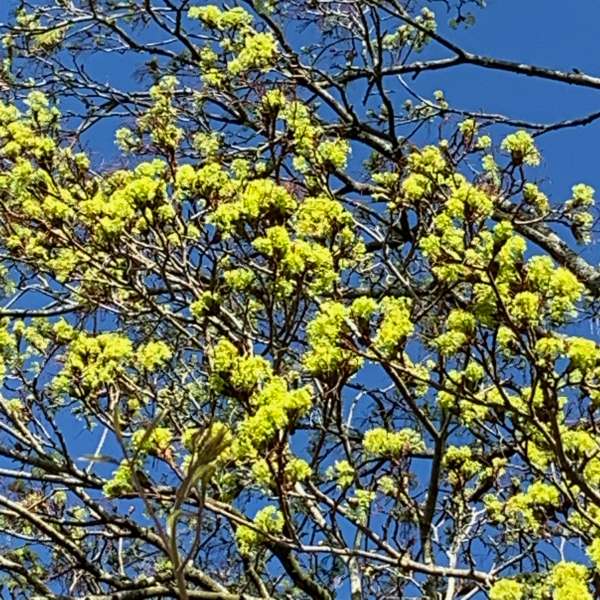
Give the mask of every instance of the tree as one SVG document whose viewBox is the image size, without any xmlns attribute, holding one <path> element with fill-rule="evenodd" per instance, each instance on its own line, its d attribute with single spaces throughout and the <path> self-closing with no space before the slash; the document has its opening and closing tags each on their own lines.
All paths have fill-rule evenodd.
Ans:
<svg viewBox="0 0 600 600">
<path fill-rule="evenodd" d="M 600 78 L 473 54 L 452 42 L 454 30 L 472 25 L 481 1 L 429 2 L 402 0 L 252 0 L 219 6 L 187 0 L 20 0 L 4 25 L 0 127 L 0 244 L 2 261 L 0 451 L 3 598 L 115 599 L 400 598 L 523 600 L 600 597 L 600 350 L 589 329 L 600 293 L 600 274 L 582 252 L 595 233 L 594 189 L 575 181 L 571 199 L 549 198 L 535 172 L 542 158 L 535 138 L 597 120 L 597 114 L 544 125 L 453 108 L 440 91 L 432 99 L 417 95 L 415 77 L 464 65 L 598 89 Z M 105 142 L 114 135 L 118 152 Z"/>
</svg>

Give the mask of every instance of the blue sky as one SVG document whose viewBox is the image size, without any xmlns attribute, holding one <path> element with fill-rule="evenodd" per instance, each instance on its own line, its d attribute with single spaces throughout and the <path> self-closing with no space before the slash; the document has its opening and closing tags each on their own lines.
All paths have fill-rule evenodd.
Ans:
<svg viewBox="0 0 600 600">
<path fill-rule="evenodd" d="M 590 74 L 600 74 L 600 55 L 598 42 L 600 31 L 600 3 L 593 0 L 578 0 L 569 4 L 559 0 L 490 0 L 488 8 L 478 12 L 478 22 L 473 29 L 449 34 L 469 50 L 507 59 L 567 70 L 577 68 Z M 461 67 L 442 75 L 433 74 L 427 82 L 433 89 L 443 88 L 450 103 L 469 109 L 506 113 L 518 118 L 544 122 L 576 117 L 600 109 L 600 91 L 575 88 L 562 83 L 546 82 L 521 76 L 469 67 Z M 546 157 L 539 174 L 548 179 L 547 190 L 566 198 L 572 184 L 583 180 L 600 189 L 597 145 L 600 133 L 600 122 L 587 127 L 552 133 L 542 137 L 539 143 Z"/>
</svg>

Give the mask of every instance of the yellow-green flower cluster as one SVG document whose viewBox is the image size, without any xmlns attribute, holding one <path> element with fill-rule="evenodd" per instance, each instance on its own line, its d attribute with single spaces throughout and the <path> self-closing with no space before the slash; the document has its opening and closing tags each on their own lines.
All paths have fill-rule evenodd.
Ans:
<svg viewBox="0 0 600 600">
<path fill-rule="evenodd" d="M 132 469 L 130 465 L 127 461 L 122 461 L 117 469 L 112 473 L 112 478 L 105 483 L 103 487 L 103 492 L 107 497 L 112 498 L 118 497 L 123 494 L 131 492 L 135 489 L 133 479 Z"/>
<path fill-rule="evenodd" d="M 535 531 L 544 523 L 546 519 L 560 503 L 560 493 L 555 486 L 538 481 L 529 486 L 526 492 L 515 494 L 503 505 L 497 498 L 486 497 L 486 505 L 492 517 L 497 521 L 521 519 L 528 530 Z"/>
<path fill-rule="evenodd" d="M 260 252 L 271 259 L 276 265 L 276 270 L 278 274 L 279 296 L 283 298 L 288 296 L 292 293 L 298 282 L 303 281 L 309 282 L 309 289 L 312 293 L 321 294 L 330 291 L 338 276 L 334 266 L 333 256 L 326 246 L 300 239 L 292 239 L 287 229 L 281 225 L 268 228 L 265 236 L 256 238 L 253 242 L 253 246 Z"/>
<path fill-rule="evenodd" d="M 29 94 L 26 103 L 30 108 L 24 116 L 15 106 L 6 104 L 0 102 L 0 137 L 4 141 L 0 153 L 12 160 L 28 158 L 39 159 L 50 155 L 56 148 L 56 144 L 49 134 L 52 125 L 56 123 L 60 115 L 56 107 L 51 107 L 49 101 L 45 95 L 37 90 Z"/>
<path fill-rule="evenodd" d="M 501 149 L 511 155 L 512 162 L 516 165 L 523 164 L 533 166 L 539 166 L 541 157 L 532 137 L 529 133 L 521 130 L 511 134 L 505 137 L 501 144 Z"/>
<path fill-rule="evenodd" d="M 11 360 L 15 354 L 17 346 L 14 335 L 9 332 L 4 322 L 0 326 L 0 380 L 6 375 L 7 369 L 11 362 Z"/>
<path fill-rule="evenodd" d="M 362 524 L 366 524 L 371 505 L 376 496 L 376 492 L 370 490 L 358 489 L 355 492 L 354 497 L 349 499 L 350 506 L 348 512 L 355 520 Z"/>
<path fill-rule="evenodd" d="M 211 384 L 218 389 L 248 395 L 253 393 L 262 384 L 269 380 L 272 375 L 272 369 L 269 361 L 260 356 L 250 355 L 240 355 L 235 345 L 224 338 L 219 340 L 210 353 L 212 366 Z"/>
<path fill-rule="evenodd" d="M 309 108 L 300 101 L 293 101 L 286 104 L 281 111 L 281 117 L 284 120 L 294 136 L 295 148 L 298 154 L 305 158 L 311 155 L 316 147 L 322 132 L 321 128 L 313 122 Z"/>
<path fill-rule="evenodd" d="M 194 147 L 203 158 L 207 158 L 214 159 L 218 153 L 221 143 L 221 135 L 215 132 L 201 132 L 194 135 L 193 142 Z"/>
<path fill-rule="evenodd" d="M 343 334 L 349 330 L 345 320 L 349 318 L 349 310 L 341 303 L 330 301 L 322 304 L 319 313 L 309 324 L 307 329 L 309 348 L 303 359 L 305 368 L 312 374 L 326 379 L 344 374 L 350 374 L 357 370 L 362 364 L 362 360 L 350 351 L 343 348 L 340 344 Z"/>
<path fill-rule="evenodd" d="M 490 600 L 524 600 L 526 591 L 524 585 L 512 579 L 501 579 L 494 584 L 490 590 L 489 597 Z"/>
<path fill-rule="evenodd" d="M 264 70 L 270 69 L 275 64 L 277 53 L 277 43 L 274 37 L 271 33 L 266 32 L 264 33 L 250 33 L 244 36 L 243 46 L 237 54 L 236 58 L 228 63 L 228 71 L 233 75 L 239 75 L 253 69 Z"/>
<path fill-rule="evenodd" d="M 137 453 L 163 454 L 170 446 L 173 438 L 172 432 L 168 428 L 156 426 L 147 431 L 143 429 L 135 431 L 131 439 L 132 446 Z"/>
<path fill-rule="evenodd" d="M 173 104 L 176 89 L 178 82 L 175 77 L 169 76 L 162 78 L 155 86 L 150 87 L 150 96 L 153 102 L 153 106 L 138 120 L 139 133 L 147 133 L 154 144 L 160 151 L 173 152 L 179 145 L 183 136 L 183 130 L 177 126 L 177 111 Z"/>
<path fill-rule="evenodd" d="M 355 321 L 360 324 L 363 323 L 367 323 L 378 310 L 378 303 L 373 297 L 363 296 L 355 299 L 350 306 L 350 314 Z"/>
<path fill-rule="evenodd" d="M 476 277 L 485 280 L 481 272 L 487 268 L 491 260 L 503 261 L 503 256 L 508 250 L 501 246 L 511 246 L 510 234 L 512 230 L 509 223 L 500 223 L 491 231 L 482 228 L 486 221 L 493 213 L 495 198 L 494 194 L 468 182 L 462 174 L 449 172 L 448 167 L 438 172 L 435 178 L 431 175 L 422 177 L 424 183 L 417 197 L 422 193 L 422 198 L 427 200 L 427 206 L 438 205 L 441 209 L 432 220 L 432 227 L 429 234 L 420 239 L 419 245 L 424 255 L 432 266 L 432 271 L 438 279 L 451 283 Z M 422 175 L 412 173 L 404 182 L 419 181 Z M 473 225 L 477 226 L 479 233 L 472 235 Z M 416 204 L 416 210 L 421 210 L 417 201 L 413 197 L 412 202 Z M 509 268 L 503 268 L 503 274 L 510 272 Z M 436 149 L 442 161 L 441 153 Z M 435 168 L 441 169 L 441 164 Z M 497 252 L 499 245 L 501 250 Z"/>
<path fill-rule="evenodd" d="M 396 459 L 411 453 L 420 452 L 424 451 L 425 447 L 422 437 L 418 432 L 412 429 L 406 428 L 396 431 L 391 431 L 381 428 L 375 428 L 365 432 L 363 440 L 363 447 L 366 453 L 375 456 L 388 457 Z"/>
<path fill-rule="evenodd" d="M 356 478 L 356 472 L 352 465 L 346 460 L 340 460 L 335 463 L 332 468 L 328 470 L 328 476 L 337 480 L 337 484 L 342 488 L 350 487 Z"/>
<path fill-rule="evenodd" d="M 465 250 L 464 234 L 463 230 L 455 225 L 451 217 L 446 213 L 442 213 L 436 217 L 434 224 L 435 232 L 422 238 L 419 243 L 424 255 L 433 266 L 432 270 L 439 279 L 452 283 L 457 281 L 465 274 L 465 268 L 462 264 Z"/>
<path fill-rule="evenodd" d="M 439 187 L 444 184 L 449 173 L 448 165 L 439 148 L 435 146 L 427 146 L 419 151 L 416 151 L 410 154 L 408 160 L 408 167 L 410 174 L 402 183 L 401 189 L 406 203 L 413 203 L 431 195 L 438 190 Z"/>
<path fill-rule="evenodd" d="M 472 139 L 476 134 L 478 130 L 478 126 L 477 121 L 473 118 L 468 118 L 458 124 L 458 129 L 463 136 L 468 139 Z"/>
<path fill-rule="evenodd" d="M 162 341 L 151 341 L 139 347 L 136 352 L 136 365 L 137 365 L 150 372 L 154 371 L 169 361 L 172 356 L 172 352 L 168 345 Z"/>
<path fill-rule="evenodd" d="M 454 486 L 465 484 L 482 469 L 481 464 L 473 459 L 472 449 L 468 446 L 451 446 L 446 449 L 443 461 L 444 468 L 447 470 L 449 483 Z"/>
<path fill-rule="evenodd" d="M 479 126 L 475 119 L 469 118 L 458 124 L 458 130 L 463 136 L 465 145 L 470 149 L 477 150 L 483 150 L 488 148 L 491 146 L 492 142 L 491 138 L 487 135 L 482 135 L 477 137 Z"/>
<path fill-rule="evenodd" d="M 283 91 L 277 88 L 266 91 L 261 100 L 261 111 L 265 113 L 277 114 L 286 104 L 287 100 Z"/>
<path fill-rule="evenodd" d="M 571 562 L 560 562 L 553 567 L 549 576 L 549 583 L 552 589 L 552 596 L 553 600 L 570 600 L 574 599 L 581 600 L 593 600 L 593 597 L 588 588 L 587 581 L 589 574 L 587 568 L 583 565 Z"/>
<path fill-rule="evenodd" d="M 414 331 L 414 325 L 411 319 L 411 304 L 409 299 L 405 298 L 393 298 L 389 297 L 383 299 L 380 303 L 380 309 L 383 315 L 378 332 L 374 340 L 374 347 L 383 354 L 384 357 L 389 358 L 394 356 L 406 340 Z"/>
<path fill-rule="evenodd" d="M 286 464 L 284 474 L 286 478 L 293 483 L 300 481 L 304 481 L 312 476 L 312 469 L 308 463 L 303 459 L 294 457 Z"/>
<path fill-rule="evenodd" d="M 74 277 L 78 269 L 87 262 L 87 258 L 83 252 L 69 248 L 57 248 L 54 257 L 48 259 L 47 264 L 54 274 L 57 281 L 63 283 Z"/>
<path fill-rule="evenodd" d="M 254 480 L 266 490 L 270 490 L 276 487 L 274 475 L 280 473 L 280 466 L 278 461 L 271 463 L 263 458 L 259 458 L 252 464 L 252 473 Z M 309 464 L 304 460 L 297 457 L 293 457 L 286 461 L 285 465 L 282 471 L 283 478 L 281 480 L 287 485 L 293 486 L 297 482 L 304 481 L 312 476 L 312 470 Z"/>
<path fill-rule="evenodd" d="M 234 181 L 219 163 L 210 161 L 198 169 L 189 164 L 181 165 L 176 172 L 175 185 L 177 195 L 181 198 L 187 198 L 194 199 L 195 202 L 204 201 L 217 197 L 225 201 L 239 189 L 239 182 Z"/>
<path fill-rule="evenodd" d="M 295 155 L 293 162 L 295 168 L 306 177 L 306 181 L 312 185 L 317 181 L 313 173 L 322 172 L 328 173 L 332 170 L 344 169 L 351 149 L 349 143 L 345 140 L 340 138 L 326 139 L 323 129 L 315 122 L 308 107 L 300 101 L 285 102 L 281 95 L 276 95 L 272 92 L 267 98 L 268 104 L 264 105 L 272 111 L 277 109 L 281 118 L 287 125 L 293 136 Z M 321 183 L 313 186 L 318 188 L 320 193 L 322 188 Z"/>
<path fill-rule="evenodd" d="M 248 28 L 252 23 L 252 18 L 250 14 L 241 7 L 236 7 L 226 10 L 222 10 L 217 5 L 195 6 L 189 9 L 188 16 L 193 19 L 197 19 L 203 23 L 206 27 L 222 30 L 226 30 L 240 28 Z"/>
<path fill-rule="evenodd" d="M 125 336 L 112 332 L 97 334 L 89 334 L 85 332 L 76 332 L 67 322 L 58 322 L 54 328 L 53 334 L 57 342 L 69 344 L 65 357 L 63 370 L 55 380 L 55 385 L 60 391 L 80 386 L 88 391 L 92 391 L 114 382 L 121 374 L 134 367 L 139 371 L 152 372 L 165 365 L 172 356 L 172 351 L 165 342 L 158 340 L 148 342 L 135 349 L 131 340 Z"/>
<path fill-rule="evenodd" d="M 354 240 L 352 215 L 344 208 L 340 202 L 324 194 L 314 197 L 308 197 L 303 200 L 296 215 L 295 229 L 302 236 L 329 240 L 340 233 L 345 239 L 346 244 Z"/>
<path fill-rule="evenodd" d="M 572 196 L 565 204 L 565 208 L 568 216 L 571 221 L 571 226 L 572 232 L 577 242 L 585 244 L 591 242 L 591 232 L 594 219 L 593 214 L 589 211 L 595 203 L 594 195 L 596 191 L 591 186 L 583 184 L 579 184 L 572 187 Z"/>
<path fill-rule="evenodd" d="M 224 273 L 224 279 L 227 285 L 232 289 L 238 291 L 244 291 L 251 287 L 255 279 L 255 273 L 250 269 L 242 267 L 229 270 Z"/>
<path fill-rule="evenodd" d="M 57 383 L 79 385 L 91 390 L 113 382 L 116 377 L 125 370 L 134 355 L 132 341 L 126 337 L 116 333 L 105 333 L 97 335 L 90 335 L 83 332 L 70 344 L 61 376 L 57 379 Z"/>
<path fill-rule="evenodd" d="M 167 197 L 165 176 L 167 164 L 159 159 L 148 163 L 141 163 L 132 171 L 118 171 L 102 182 L 102 187 L 94 196 L 81 202 L 78 208 L 83 221 L 93 233 L 99 227 L 97 234 L 100 238 L 118 235 L 127 228 L 131 228 L 135 231 L 143 231 L 157 221 L 171 219 L 174 215 L 174 211 Z"/>
<path fill-rule="evenodd" d="M 320 143 L 317 148 L 317 154 L 319 158 L 319 162 L 325 164 L 329 164 L 337 169 L 344 170 L 347 164 L 347 159 L 350 152 L 350 145 L 346 140 L 340 139 L 336 139 L 334 140 L 325 140 Z"/>
<path fill-rule="evenodd" d="M 237 433 L 231 452 L 236 456 L 247 459 L 258 458 L 258 452 L 271 442 L 279 432 L 287 428 L 297 419 L 305 415 L 312 408 L 312 393 L 308 387 L 289 389 L 289 384 L 283 377 L 274 375 L 271 364 L 263 357 L 252 355 L 241 355 L 236 347 L 226 339 L 222 339 L 209 351 L 211 370 L 211 386 L 216 390 L 227 395 L 242 396 L 248 401 L 249 413 L 238 422 Z"/>
<path fill-rule="evenodd" d="M 546 336 L 536 340 L 534 350 L 535 354 L 538 359 L 537 364 L 542 365 L 552 364 L 564 353 L 566 345 L 565 341 L 562 337 Z"/>
<path fill-rule="evenodd" d="M 223 10 L 217 5 L 208 5 L 192 7 L 187 13 L 190 18 L 199 20 L 204 26 L 216 33 L 222 50 L 233 55 L 227 66 L 227 70 L 231 75 L 238 76 L 253 70 L 268 70 L 274 66 L 277 58 L 278 43 L 271 32 L 257 32 L 251 27 L 253 19 L 247 11 L 240 7 Z M 200 49 L 202 74 L 205 83 L 219 87 L 225 83 L 224 73 L 219 73 L 217 62 L 218 56 L 211 46 L 208 45 Z"/>
<path fill-rule="evenodd" d="M 471 313 L 462 309 L 453 309 L 448 316 L 446 323 L 446 332 L 435 338 L 434 344 L 438 349 L 441 354 L 449 356 L 454 354 L 460 350 L 469 340 L 474 335 L 476 327 L 476 317 Z"/>
<path fill-rule="evenodd" d="M 493 212 L 494 207 L 492 199 L 484 191 L 469 183 L 460 176 L 455 176 L 458 180 L 451 190 L 451 194 L 446 204 L 446 211 L 451 217 L 461 219 L 467 219 L 471 221 L 489 217 Z"/>
<path fill-rule="evenodd" d="M 290 390 L 286 381 L 281 377 L 273 377 L 260 392 L 255 393 L 251 400 L 256 409 L 254 413 L 242 421 L 238 428 L 238 436 L 234 442 L 235 453 L 241 457 L 251 457 L 276 437 L 278 432 L 285 429 L 298 418 L 307 414 L 312 406 L 312 395 L 310 389 L 306 387 Z"/>
<path fill-rule="evenodd" d="M 597 344 L 592 340 L 586 338 L 576 337 L 571 337 L 567 339 L 568 348 L 566 356 L 570 359 L 571 367 L 585 373 L 598 365 L 600 361 L 600 350 Z"/>
<path fill-rule="evenodd" d="M 527 281 L 535 292 L 541 294 L 542 298 L 536 298 L 532 303 L 545 301 L 548 315 L 553 321 L 561 322 L 577 315 L 576 306 L 581 299 L 584 291 L 584 286 L 571 271 L 563 267 L 555 267 L 551 258 L 547 256 L 536 256 L 528 261 L 527 270 Z"/>
<path fill-rule="evenodd" d="M 199 298 L 190 304 L 190 312 L 196 319 L 200 319 L 217 307 L 220 299 L 219 295 L 217 293 L 210 291 L 205 291 L 200 294 Z"/>
<path fill-rule="evenodd" d="M 595 198 L 594 200 L 595 191 L 593 187 L 585 184 L 578 184 L 572 187 L 572 197 L 565 203 L 565 207 L 569 210 L 583 208 L 587 209 L 591 207 L 595 204 Z"/>
<path fill-rule="evenodd" d="M 255 234 L 251 244 L 266 260 L 268 271 L 275 276 L 274 288 L 278 298 L 285 298 L 296 292 L 298 286 L 307 286 L 311 294 L 319 295 L 330 292 L 339 277 L 338 272 L 361 258 L 363 247 L 354 230 L 352 217 L 338 202 L 324 194 L 305 199 L 299 206 L 288 190 L 269 179 L 236 180 L 230 177 L 216 163 L 197 170 L 190 166 L 180 168 L 177 175 L 177 187 L 187 195 L 200 194 L 208 199 L 212 198 L 216 208 L 210 213 L 209 222 L 214 223 L 226 236 Z M 241 291 L 248 287 L 254 278 L 251 270 L 239 270 L 226 275 L 226 281 Z M 259 227 L 262 235 L 255 235 Z"/>
<path fill-rule="evenodd" d="M 516 294 L 510 302 L 508 309 L 511 318 L 519 325 L 536 325 L 540 320 L 541 316 L 540 312 L 541 306 L 541 297 L 536 293 L 528 291 L 524 291 Z"/>
<path fill-rule="evenodd" d="M 249 555 L 264 541 L 265 536 L 272 535 L 276 536 L 282 532 L 285 524 L 283 516 L 274 506 L 270 505 L 260 510 L 256 515 L 254 519 L 254 527 L 250 527 L 243 525 L 238 527 L 236 534 L 236 539 L 238 544 L 239 550 L 242 555 Z"/>
<path fill-rule="evenodd" d="M 595 538 L 592 542 L 587 549 L 587 553 L 594 566 L 595 571 L 600 571 L 600 538 Z"/>
<path fill-rule="evenodd" d="M 290 216 L 296 207 L 296 202 L 287 190 L 268 179 L 254 179 L 241 188 L 233 201 L 220 203 L 210 218 L 218 227 L 227 233 L 231 233 L 239 223 L 250 222 L 265 218 L 275 219 Z M 223 182 L 220 177 L 212 177 L 215 186 L 222 186 Z M 214 169 L 218 169 L 218 176 L 223 173 L 216 164 Z"/>
<path fill-rule="evenodd" d="M 523 197 L 526 203 L 532 207 L 533 207 L 536 212 L 541 215 L 546 215 L 550 208 L 550 204 L 548 198 L 544 193 L 540 191 L 537 185 L 528 182 L 524 184 L 523 191 Z"/>
</svg>

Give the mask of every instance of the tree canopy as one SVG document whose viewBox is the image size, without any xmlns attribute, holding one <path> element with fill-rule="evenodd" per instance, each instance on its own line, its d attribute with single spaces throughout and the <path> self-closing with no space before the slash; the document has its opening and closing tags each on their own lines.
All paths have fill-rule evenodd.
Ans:
<svg viewBox="0 0 600 600">
<path fill-rule="evenodd" d="M 0 375 L 0 581 L 4 598 L 115 600 L 162 598 L 221 600 L 371 598 L 591 600 L 600 596 L 600 351 L 592 325 L 600 292 L 600 273 L 584 248 L 595 238 L 594 188 L 574 180 L 570 199 L 554 197 L 538 177 L 539 136 L 591 123 L 599 114 L 543 124 L 453 106 L 441 90 L 428 98 L 416 91 L 421 73 L 448 73 L 460 65 L 598 90 L 600 77 L 475 54 L 451 41 L 475 23 L 484 0 L 247 0 L 216 4 L 184 0 L 14 0 L 8 21 L 2 24 L 0 128 Z"/>
</svg>

